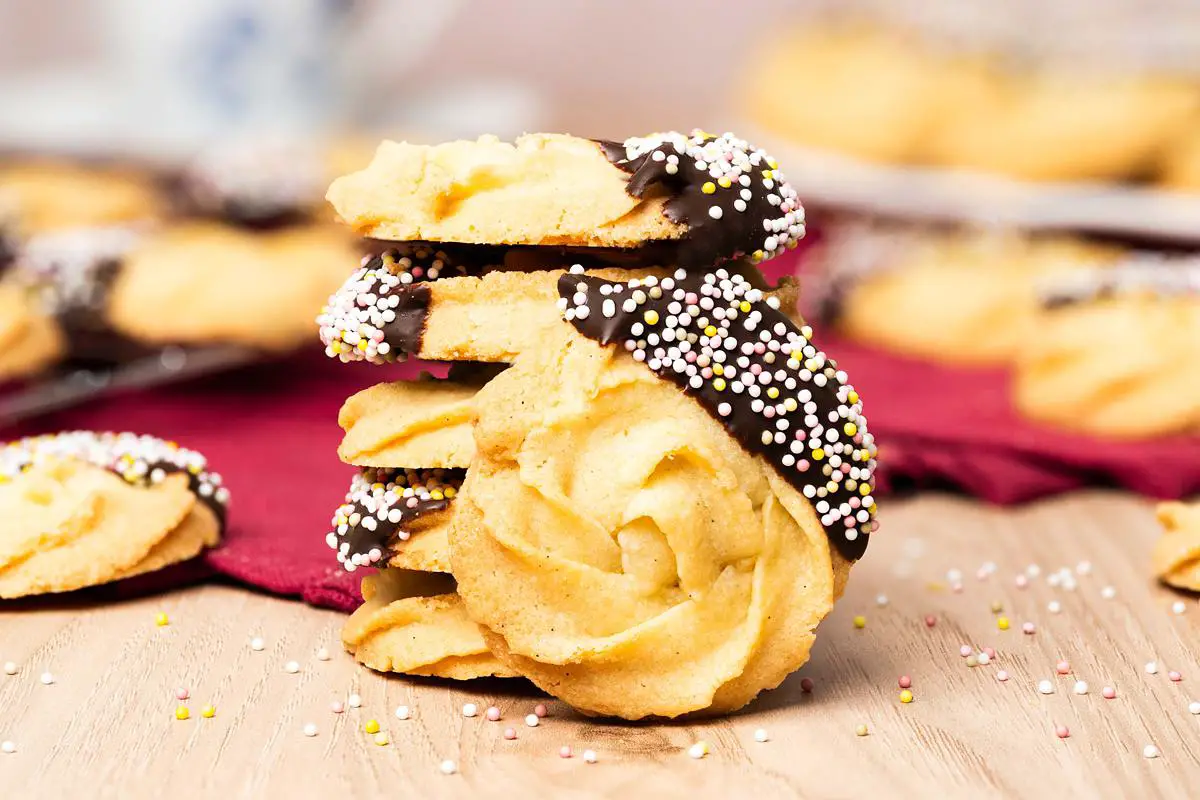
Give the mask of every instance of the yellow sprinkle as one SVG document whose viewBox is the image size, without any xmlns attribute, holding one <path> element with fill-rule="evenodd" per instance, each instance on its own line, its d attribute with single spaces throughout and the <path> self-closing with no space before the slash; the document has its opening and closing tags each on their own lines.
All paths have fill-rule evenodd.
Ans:
<svg viewBox="0 0 1200 800">
<path fill-rule="evenodd" d="M 659 313 L 652 309 L 646 311 L 644 314 L 644 320 L 646 324 L 653 325 L 657 324 L 659 320 Z"/>
<path fill-rule="evenodd" d="M 850 391 L 847 396 L 847 399 L 850 404 L 856 404 L 859 400 L 859 395 L 854 391 Z"/>
<path fill-rule="evenodd" d="M 768 388 L 766 393 L 769 399 L 777 399 L 779 395 L 779 391 L 777 387 L 771 387 Z"/>
<path fill-rule="evenodd" d="M 430 492 L 430 498 L 436 500 L 440 500 L 444 499 L 444 495 L 442 491 L 435 489 Z"/>
<path fill-rule="evenodd" d="M 451 499 L 455 497 L 457 493 L 456 489 L 453 487 L 446 487 L 443 491 L 446 498 Z"/>
<path fill-rule="evenodd" d="M 763 170 L 762 177 L 763 175 L 763 179 L 769 180 L 773 178 L 773 172 L 770 168 L 766 170 Z"/>
<path fill-rule="evenodd" d="M 860 629 L 865 628 L 866 624 L 866 620 L 865 616 L 858 615 L 853 618 L 853 624 L 855 628 Z"/>
<path fill-rule="evenodd" d="M 812 451 L 812 458 L 817 461 L 824 459 L 825 455 L 823 448 L 818 447 Z"/>
<path fill-rule="evenodd" d="M 717 332 L 717 328 L 712 325 L 708 325 L 704 330 L 704 335 L 710 337 L 715 336 Z"/>
<path fill-rule="evenodd" d="M 860 724 L 856 727 L 855 732 L 857 736 L 862 737 L 867 736 L 869 732 L 868 726 L 864 724 Z"/>
<path fill-rule="evenodd" d="M 380 725 L 378 721 L 374 719 L 370 719 L 365 724 L 364 729 L 367 734 L 377 734 L 380 730 Z"/>
<path fill-rule="evenodd" d="M 901 702 L 906 704 L 911 703 L 913 699 L 913 693 L 909 690 L 905 689 L 900 692 L 899 698 Z"/>
<path fill-rule="evenodd" d="M 202 710 L 202 717 L 209 719 L 213 718 L 216 713 L 216 708 L 212 705 L 206 705 Z"/>
<path fill-rule="evenodd" d="M 159 627 L 163 627 L 169 625 L 169 619 L 168 615 L 164 612 L 159 612 L 155 618 L 155 624 Z"/>
<path fill-rule="evenodd" d="M 767 160 L 768 166 L 772 169 L 778 169 L 778 162 L 772 157 L 768 157 Z"/>
<path fill-rule="evenodd" d="M 870 486 L 865 483 L 861 485 L 859 490 L 861 495 L 868 495 L 870 492 Z"/>
<path fill-rule="evenodd" d="M 843 430 L 847 436 L 854 436 L 857 432 L 857 427 L 853 422 L 849 422 L 844 425 Z"/>
<path fill-rule="evenodd" d="M 755 251 L 752 255 L 752 259 L 756 262 L 762 261 L 765 257 L 765 254 L 763 250 L 760 249 Z"/>
<path fill-rule="evenodd" d="M 724 391 L 726 387 L 726 381 L 722 378 L 716 378 L 713 382 L 713 388 L 717 391 Z"/>
<path fill-rule="evenodd" d="M 347 525 L 349 524 L 348 519 L 345 514 L 340 512 L 336 515 L 335 522 L 335 526 Z"/>
<path fill-rule="evenodd" d="M 1002 616 L 997 619 L 997 625 L 998 629 L 1003 631 L 1008 630 L 1010 626 L 1010 620 L 1006 617 Z"/>
<path fill-rule="evenodd" d="M 386 731 L 380 731 L 374 734 L 374 743 L 379 746 L 386 746 L 391 742 Z"/>
<path fill-rule="evenodd" d="M 364 340 L 360 340 L 358 344 L 356 345 L 356 349 L 364 353 L 367 349 L 367 342 Z"/>
<path fill-rule="evenodd" d="M 712 368 L 714 375 L 724 375 L 724 369 L 723 365 L 719 364 L 714 364 Z"/>
<path fill-rule="evenodd" d="M 731 184 L 730 178 L 723 176 L 717 180 L 718 185 L 724 188 L 730 188 Z"/>
<path fill-rule="evenodd" d="M 715 193 L 716 189 L 716 185 L 711 181 L 707 181 L 702 185 L 701 189 L 704 194 L 711 194 Z"/>
<path fill-rule="evenodd" d="M 784 403 L 784 407 L 790 412 L 795 411 L 798 407 L 798 401 L 790 397 L 785 399 Z"/>
<path fill-rule="evenodd" d="M 187 720 L 190 716 L 189 709 L 185 706 L 181 705 L 176 708 L 175 712 L 175 716 L 177 720 Z"/>
<path fill-rule="evenodd" d="M 742 312 L 747 313 L 751 310 L 752 306 L 748 301 L 742 301 L 739 307 Z"/>
</svg>

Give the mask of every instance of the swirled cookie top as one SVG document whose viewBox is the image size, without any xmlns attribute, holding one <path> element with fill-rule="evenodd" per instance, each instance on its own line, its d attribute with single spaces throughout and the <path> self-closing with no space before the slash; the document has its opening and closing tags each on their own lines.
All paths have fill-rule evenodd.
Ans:
<svg viewBox="0 0 1200 800">
<path fill-rule="evenodd" d="M 730 133 L 715 136 L 695 129 L 690 135 L 673 132 L 630 138 L 621 143 L 598 141 L 609 161 L 630 175 L 627 190 L 631 196 L 641 199 L 660 191 L 668 195 L 662 211 L 670 221 L 688 226 L 688 233 L 680 243 L 676 263 L 688 269 L 705 269 L 727 260 L 744 257 L 757 261 L 767 260 L 795 246 L 805 233 L 805 212 L 795 192 L 771 156 Z"/>
<path fill-rule="evenodd" d="M 219 474 L 208 470 L 207 461 L 200 453 L 184 448 L 173 442 L 149 436 L 126 433 L 75 431 L 20 439 L 0 448 L 0 484 L 15 478 L 31 466 L 47 459 L 75 459 L 112 472 L 134 486 L 146 487 L 160 483 L 170 474 L 181 473 L 188 475 L 189 487 L 199 501 L 209 507 L 223 526 L 230 498 Z"/>
<path fill-rule="evenodd" d="M 392 553 L 395 543 L 408 540 L 411 534 L 406 528 L 421 516 L 447 509 L 462 483 L 465 474 L 463 470 L 437 469 L 394 469 L 368 468 L 354 476 L 344 502 L 334 514 L 326 542 L 337 554 L 337 559 L 348 572 L 375 565 Z"/>
<path fill-rule="evenodd" d="M 616 343 L 660 377 L 670 380 L 697 399 L 747 449 L 763 456 L 812 503 L 835 548 L 848 559 L 859 559 L 865 550 L 870 532 L 877 527 L 874 483 L 877 449 L 864 417 L 861 399 L 837 364 L 813 345 L 811 328 L 797 325 L 779 310 L 777 300 L 750 286 L 742 276 L 720 269 L 704 275 L 681 270 L 661 281 L 652 277 L 618 284 L 573 271 L 559 279 L 560 306 L 566 320 L 584 335 L 606 345 Z"/>
</svg>

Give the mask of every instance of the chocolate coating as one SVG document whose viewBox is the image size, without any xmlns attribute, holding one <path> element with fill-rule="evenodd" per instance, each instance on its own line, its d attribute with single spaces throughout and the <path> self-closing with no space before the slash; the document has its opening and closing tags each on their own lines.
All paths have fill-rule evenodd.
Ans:
<svg viewBox="0 0 1200 800">
<path fill-rule="evenodd" d="M 835 363 L 811 344 L 811 331 L 796 324 L 745 280 L 724 270 L 704 275 L 678 270 L 673 278 L 616 283 L 577 273 L 561 276 L 558 288 L 566 318 L 580 333 L 604 345 L 619 343 L 636 359 L 692 396 L 748 450 L 766 458 L 784 478 L 812 502 L 833 546 L 850 561 L 862 557 L 875 524 L 873 492 L 876 448 L 862 415 L 859 397 Z"/>
</svg>

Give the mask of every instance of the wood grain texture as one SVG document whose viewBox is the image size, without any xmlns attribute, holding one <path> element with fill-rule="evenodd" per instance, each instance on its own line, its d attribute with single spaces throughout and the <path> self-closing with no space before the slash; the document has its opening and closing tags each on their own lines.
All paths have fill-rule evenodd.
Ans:
<svg viewBox="0 0 1200 800">
<path fill-rule="evenodd" d="M 377 676 L 355 666 L 339 647 L 340 615 L 226 586 L 207 586 L 115 605 L 0 605 L 0 660 L 20 663 L 18 676 L 0 675 L 0 739 L 17 742 L 18 753 L 0 756 L 0 797 L 254 797 L 716 797 L 1051 797 L 1194 797 L 1200 794 L 1200 720 L 1186 706 L 1200 697 L 1200 604 L 1152 582 L 1147 556 L 1158 531 L 1148 503 L 1116 493 L 1088 493 L 1008 511 L 936 495 L 886 504 L 883 529 L 851 579 L 847 595 L 819 633 L 812 663 L 735 718 L 694 724 L 613 724 L 578 718 L 556 703 L 536 730 L 523 725 L 539 695 L 526 683 L 496 680 L 464 686 Z M 1048 573 L 1087 560 L 1093 565 L 1073 593 L 1048 586 Z M 958 650 L 965 643 L 998 650 L 991 665 L 968 669 Z M 192 719 L 176 722 L 174 689 L 188 686 Z M 361 728 L 374 717 L 391 735 L 391 745 L 378 747 Z M 328 705 L 356 690 L 364 707 L 334 716 Z M 911 674 L 916 701 L 904 706 L 898 701 L 898 675 Z M 1019 590 L 1013 577 L 1035 562 L 1042 575 Z M 702 762 L 687 757 L 687 747 L 702 738 L 713 750 Z M 1001 601 L 1013 627 L 998 631 L 992 601 Z M 961 594 L 944 586 L 950 568 L 964 572 Z M 494 702 L 505 712 L 501 723 L 486 722 L 482 711 Z M 997 562 L 997 573 L 982 581 L 975 574 L 985 561 Z M 1043 678 L 1053 679 L 1057 692 L 1043 697 L 1034 687 Z M 398 704 L 411 705 L 413 718 L 401 723 L 392 714 Z M 458 775 L 440 774 L 443 759 L 459 762 Z M 1054 675 L 1059 658 L 1070 660 L 1072 675 Z M 1091 684 L 1086 697 L 1071 693 L 1078 678 Z M 462 717 L 464 702 L 477 703 L 480 717 Z M 283 664 L 294 659 L 303 665 L 300 674 L 286 674 Z M 1162 750 L 1159 759 L 1142 758 L 1148 742 Z M 158 610 L 170 613 L 170 627 L 155 627 Z M 219 709 L 214 720 L 199 717 L 209 701 Z M 1070 739 L 1056 739 L 1054 725 L 1070 726 Z M 320 726 L 317 738 L 301 734 L 310 720 Z M 248 647 L 256 634 L 267 642 L 262 653 Z M 38 683 L 44 669 L 57 677 L 52 687 Z M 512 725 L 520 739 L 503 741 L 502 729 Z M 590 747 L 600 762 L 587 765 L 580 756 Z M 323 645 L 334 654 L 328 663 L 314 657 Z M 813 693 L 802 692 L 800 676 L 814 679 Z M 556 755 L 564 743 L 575 749 L 569 761 Z M 1169 606 L 1183 598 L 1187 613 L 1174 615 Z M 1033 636 L 1019 630 L 1027 619 L 1039 626 Z M 855 613 L 868 617 L 864 630 L 851 625 Z M 1117 700 L 1102 699 L 1105 685 L 1117 688 Z M 766 728 L 770 742 L 755 742 L 756 728 Z M 1052 598 L 1063 603 L 1060 615 L 1046 610 Z M 1143 670 L 1150 659 L 1161 665 L 1157 676 Z M 1100 596 L 1108 584 L 1118 590 L 1114 600 Z M 1181 683 L 1168 680 L 1168 669 L 1184 673 Z M 1000 668 L 1012 674 L 1005 684 L 994 678 Z M 927 613 L 939 617 L 932 630 L 922 620 Z M 854 735 L 859 723 L 868 724 L 870 736 Z"/>
</svg>

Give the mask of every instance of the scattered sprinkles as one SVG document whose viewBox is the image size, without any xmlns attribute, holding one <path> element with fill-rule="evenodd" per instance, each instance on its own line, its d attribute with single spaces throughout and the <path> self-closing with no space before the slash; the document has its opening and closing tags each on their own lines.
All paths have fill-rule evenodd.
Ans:
<svg viewBox="0 0 1200 800">
<path fill-rule="evenodd" d="M 265 649 L 265 644 L 264 640 L 260 637 L 255 637 L 251 639 L 250 646 L 252 650 L 256 652 L 260 652 Z"/>
<path fill-rule="evenodd" d="M 40 679 L 41 684 L 48 686 L 55 683 L 55 679 L 52 673 L 46 671 L 41 674 Z"/>
<path fill-rule="evenodd" d="M 1064 725 L 1058 725 L 1055 729 L 1056 735 L 1058 738 L 1063 739 L 1069 738 L 1070 734 L 1069 728 Z"/>
<path fill-rule="evenodd" d="M 17 752 L 17 747 L 14 741 L 9 740 L 0 743 L 0 751 L 6 754 L 13 754 Z"/>
<path fill-rule="evenodd" d="M 913 702 L 914 697 L 913 693 L 909 689 L 905 689 L 900 692 L 899 697 L 900 702 L 906 704 Z"/>
<path fill-rule="evenodd" d="M 1054 694 L 1054 685 L 1050 680 L 1044 679 L 1038 683 L 1037 690 L 1044 695 Z"/>
<path fill-rule="evenodd" d="M 316 656 L 317 660 L 324 662 L 330 661 L 331 657 L 330 651 L 326 647 L 322 647 L 317 651 Z"/>
<path fill-rule="evenodd" d="M 1102 688 L 1102 696 L 1106 699 L 1115 699 L 1116 695 L 1116 689 L 1110 686 L 1107 686 Z"/>
<path fill-rule="evenodd" d="M 518 737 L 515 729 L 509 727 L 504 730 L 503 735 L 504 740 L 514 740 Z"/>
<path fill-rule="evenodd" d="M 137 245 L 140 236 L 133 229 L 120 227 L 96 227 L 72 229 L 41 234 L 26 242 L 19 255 L 13 271 L 17 283 L 32 288 L 46 314 L 68 321 L 72 327 L 87 328 L 99 323 L 104 313 L 111 287 L 127 254 Z"/>
<path fill-rule="evenodd" d="M 354 476 L 344 502 L 334 514 L 326 542 L 337 554 L 337 559 L 347 571 L 353 572 L 361 566 L 373 566 L 392 551 L 394 540 L 407 541 L 410 535 L 404 527 L 425 514 L 445 510 L 456 495 L 466 472 L 462 470 L 430 469 L 384 469 L 368 468 Z"/>
<path fill-rule="evenodd" d="M 190 712 L 187 706 L 181 705 L 175 709 L 175 719 L 182 721 L 190 719 Z"/>
<path fill-rule="evenodd" d="M 203 718 L 210 719 L 216 716 L 216 710 L 214 706 L 210 704 L 203 707 L 201 714 Z"/>
<path fill-rule="evenodd" d="M 767 730 L 760 728 L 755 730 L 754 735 L 754 740 L 759 743 L 764 743 L 770 740 Z"/>
<path fill-rule="evenodd" d="M 1168 678 L 1173 682 L 1178 682 L 1182 680 L 1182 676 L 1180 672 L 1172 670 L 1168 672 Z"/>
<path fill-rule="evenodd" d="M 455 265 L 447 254 L 428 245 L 405 243 L 376 255 L 364 256 L 361 267 L 330 298 L 317 317 L 320 338 L 326 349 L 326 355 L 344 362 L 366 361 L 376 365 L 396 362 L 419 350 L 430 298 L 428 288 L 419 285 L 442 278 L 462 276 L 475 271 L 461 265 Z"/>
<path fill-rule="evenodd" d="M 462 714 L 464 717 L 471 718 L 477 716 L 478 710 L 476 705 L 472 703 L 463 704 L 462 710 Z"/>
<path fill-rule="evenodd" d="M 189 699 L 190 693 L 188 689 L 184 688 L 178 688 L 175 693 L 176 699 L 183 701 Z"/>
<path fill-rule="evenodd" d="M 300 670 L 300 666 L 298 662 L 294 661 L 288 661 L 284 666 L 284 671 L 290 674 L 297 674 Z"/>
<path fill-rule="evenodd" d="M 710 752 L 708 742 L 701 740 L 692 745 L 688 750 L 689 757 L 696 759 L 703 759 Z"/>
<path fill-rule="evenodd" d="M 159 612 L 155 618 L 155 622 L 156 626 L 161 627 L 169 626 L 170 622 L 168 615 L 164 612 Z"/>
<path fill-rule="evenodd" d="M 858 615 L 853 618 L 853 626 L 857 629 L 862 629 L 866 627 L 866 620 L 865 616 Z"/>
<path fill-rule="evenodd" d="M 501 712 L 498 707 L 492 706 L 487 709 L 486 714 L 486 720 L 494 722 L 501 720 Z"/>
<path fill-rule="evenodd" d="M 802 692 L 807 693 L 811 693 L 814 687 L 814 683 L 812 679 L 807 677 L 801 678 L 800 684 Z"/>
<path fill-rule="evenodd" d="M 1089 688 L 1088 684 L 1084 680 L 1079 680 L 1074 684 L 1073 690 L 1076 695 L 1084 695 L 1088 694 Z"/>
<path fill-rule="evenodd" d="M 440 765 L 440 771 L 445 775 L 454 775 L 458 770 L 457 764 L 451 760 L 443 760 Z"/>
<path fill-rule="evenodd" d="M 1147 759 L 1154 759 L 1160 757 L 1160 752 L 1156 746 L 1152 744 L 1147 744 L 1143 750 L 1143 756 Z"/>
<path fill-rule="evenodd" d="M 835 547 L 849 560 L 860 558 L 875 527 L 874 473 L 877 449 L 864 420 L 861 399 L 837 364 L 812 344 L 812 329 L 798 326 L 779 310 L 777 300 L 752 287 L 744 277 L 721 269 L 700 276 L 681 270 L 662 280 L 652 277 L 621 284 L 574 273 L 559 278 L 560 310 L 583 333 L 605 345 L 619 341 L 632 358 L 695 396 L 749 450 L 762 454 L 811 502 Z"/>
<path fill-rule="evenodd" d="M 18 674 L 19 668 L 15 662 L 9 661 L 4 663 L 3 668 L 5 674 L 10 676 Z"/>
<path fill-rule="evenodd" d="M 402 721 L 410 719 L 411 715 L 411 709 L 406 705 L 399 705 L 395 711 L 395 716 L 397 719 Z"/>
<path fill-rule="evenodd" d="M 668 195 L 663 214 L 673 222 L 690 228 L 675 260 L 685 267 L 705 269 L 726 260 L 747 256 L 759 263 L 794 247 L 805 234 L 805 213 L 795 192 L 771 156 L 727 132 L 718 137 L 696 129 L 690 135 L 674 132 L 629 138 L 622 143 L 598 142 L 611 163 L 630 174 L 627 190 L 632 197 L 643 198 L 650 189 L 665 187 Z"/>
<path fill-rule="evenodd" d="M 584 751 L 583 756 L 584 761 L 589 764 L 593 764 L 598 761 L 598 757 L 595 751 L 589 749 Z"/>
<path fill-rule="evenodd" d="M 898 680 L 898 684 L 901 689 L 907 689 L 911 688 L 912 684 L 912 680 L 910 676 L 906 675 L 901 675 Z"/>
<path fill-rule="evenodd" d="M 1200 701 L 1192 701 L 1188 706 L 1188 710 L 1191 714 L 1196 715 L 1200 715 Z"/>
<path fill-rule="evenodd" d="M 1172 612 L 1177 615 L 1183 615 L 1186 611 L 1186 605 L 1183 601 L 1177 600 L 1172 605 Z"/>
<path fill-rule="evenodd" d="M 315 737 L 318 733 L 318 728 L 316 724 L 311 722 L 304 725 L 303 730 L 303 734 L 307 737 Z"/>
<path fill-rule="evenodd" d="M 525 717 L 525 724 L 529 727 L 533 728 L 538 727 L 539 723 L 539 717 L 535 714 L 530 714 Z"/>
<path fill-rule="evenodd" d="M 378 731 L 373 736 L 373 741 L 378 746 L 387 746 L 390 742 L 389 734 L 385 731 Z"/>
<path fill-rule="evenodd" d="M 558 754 L 560 758 L 567 759 L 571 758 L 573 754 L 572 748 L 568 745 L 564 745 L 560 747 Z"/>
<path fill-rule="evenodd" d="M 230 497 L 219 474 L 207 471 L 207 462 L 202 455 L 166 440 L 127 433 L 97 433 L 86 430 L 25 438 L 0 448 L 0 484 L 11 480 L 35 464 L 51 459 L 76 459 L 113 472 L 131 485 L 145 487 L 160 483 L 171 473 L 184 473 L 188 475 L 190 487 L 199 501 L 209 507 L 223 524 Z M 155 623 L 161 626 L 169 624 L 167 614 L 159 613 Z"/>
<path fill-rule="evenodd" d="M 858 737 L 866 737 L 869 733 L 869 727 L 865 724 L 860 724 L 856 726 L 855 732 Z"/>
<path fill-rule="evenodd" d="M 353 693 L 348 696 L 347 705 L 351 708 L 359 709 L 362 705 L 362 699 L 360 695 L 356 693 Z"/>
<path fill-rule="evenodd" d="M 1116 598 L 1116 589 L 1111 586 L 1105 586 L 1101 591 L 1101 596 L 1103 599 L 1110 600 Z"/>
<path fill-rule="evenodd" d="M 379 722 L 374 719 L 369 719 L 364 726 L 364 731 L 368 734 L 376 734 L 381 730 Z"/>
<path fill-rule="evenodd" d="M 1151 674 L 1156 674 L 1160 670 L 1156 661 L 1150 661 L 1146 663 L 1144 668 L 1146 673 Z"/>
</svg>

